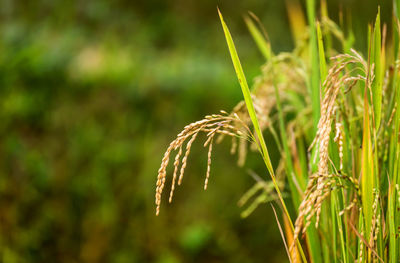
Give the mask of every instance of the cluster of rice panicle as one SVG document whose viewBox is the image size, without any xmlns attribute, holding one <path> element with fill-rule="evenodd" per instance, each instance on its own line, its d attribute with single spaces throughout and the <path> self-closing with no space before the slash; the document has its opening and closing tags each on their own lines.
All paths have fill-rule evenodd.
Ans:
<svg viewBox="0 0 400 263">
<path fill-rule="evenodd" d="M 366 81 L 368 86 L 372 81 L 372 68 L 369 73 L 367 64 L 359 54 L 352 50 L 352 54 L 342 54 L 331 58 L 334 62 L 323 85 L 324 91 L 324 96 L 321 105 L 321 116 L 318 124 L 318 128 L 315 139 L 310 148 L 316 145 L 318 146 L 319 158 L 317 174 L 310 177 L 304 196 L 303 200 L 299 207 L 299 213 L 295 223 L 294 240 L 298 239 L 300 233 L 304 233 L 311 222 L 312 217 L 316 215 L 316 228 L 318 226 L 322 203 L 326 199 L 329 194 L 337 176 L 329 172 L 329 157 L 328 148 L 330 137 L 332 124 L 337 108 L 335 104 L 340 90 L 343 87 L 349 90 L 360 80 Z M 347 67 L 352 64 L 352 69 L 348 70 Z M 291 248 L 293 249 L 295 242 L 293 242 Z"/>
<path fill-rule="evenodd" d="M 174 163 L 174 169 L 169 199 L 169 202 L 172 202 L 173 195 L 177 179 L 178 179 L 178 185 L 181 184 L 186 166 L 188 157 L 193 143 L 197 137 L 201 132 L 206 133 L 207 138 L 204 144 L 204 148 L 208 146 L 208 154 L 206 178 L 205 180 L 204 189 L 207 188 L 210 172 L 212 147 L 215 135 L 230 136 L 235 140 L 238 138 L 245 140 L 252 140 L 254 138 L 246 124 L 235 114 L 229 115 L 225 112 L 221 110 L 221 114 L 215 114 L 207 116 L 203 119 L 185 126 L 182 132 L 178 134 L 176 139 L 172 141 L 166 151 L 162 160 L 161 166 L 158 171 L 158 176 L 156 186 L 155 202 L 156 204 L 156 213 L 158 216 L 161 203 L 161 197 L 164 187 L 166 179 L 166 171 L 170 158 L 170 156 L 173 151 L 177 151 Z M 183 146 L 187 140 L 186 147 Z M 183 151 L 185 152 L 183 156 Z"/>
</svg>

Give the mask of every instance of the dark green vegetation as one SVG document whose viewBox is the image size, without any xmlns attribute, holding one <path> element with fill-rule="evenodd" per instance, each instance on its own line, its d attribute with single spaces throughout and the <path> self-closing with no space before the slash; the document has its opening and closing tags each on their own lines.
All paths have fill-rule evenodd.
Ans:
<svg viewBox="0 0 400 263">
<path fill-rule="evenodd" d="M 206 194 L 201 187 L 207 157 L 200 145 L 194 147 L 184 184 L 175 194 L 175 202 L 156 219 L 154 215 L 154 178 L 165 146 L 184 125 L 222 108 L 229 109 L 241 99 L 241 93 L 234 75 L 216 12 L 217 3 L 229 20 L 249 83 L 260 72 L 259 66 L 265 61 L 254 45 L 241 16 L 249 9 L 257 14 L 268 31 L 274 52 L 293 48 L 285 7 L 281 1 L 241 1 L 239 5 L 228 1 L 104 1 L 68 1 L 1 1 L 0 13 L 0 262 L 265 262 L 265 256 L 279 262 L 286 258 L 273 214 L 269 206 L 261 207 L 245 220 L 239 218 L 241 210 L 235 203 L 254 181 L 244 170 L 234 167 L 235 158 L 226 153 L 228 144 L 215 147 L 211 182 Z M 355 45 L 366 54 L 366 24 L 375 18 L 377 3 L 360 1 L 330 2 L 330 15 L 338 22 L 340 3 L 351 11 L 353 28 L 356 38 Z M 266 175 L 263 164 L 256 158 L 248 158 L 247 166 L 262 176 Z M 382 6 L 382 22 L 390 20 L 390 2 Z M 270 149 L 273 165 L 279 159 L 278 154 Z"/>
</svg>

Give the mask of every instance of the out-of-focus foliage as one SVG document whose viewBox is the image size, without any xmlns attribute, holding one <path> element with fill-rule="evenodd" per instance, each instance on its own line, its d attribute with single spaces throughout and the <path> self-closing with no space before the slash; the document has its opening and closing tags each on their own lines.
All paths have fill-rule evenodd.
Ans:
<svg viewBox="0 0 400 263">
<path fill-rule="evenodd" d="M 265 25 L 274 46 L 286 51 L 293 47 L 283 1 L 249 0 L 232 5 L 231 1 L 104 1 L 22 1 L 2 0 L 0 7 L 0 261 L 5 263 L 22 262 L 265 262 L 265 258 L 279 262 L 286 258 L 271 208 L 265 205 L 243 221 L 235 201 L 254 183 L 244 170 L 232 166 L 236 160 L 227 154 L 224 144 L 217 148 L 212 168 L 209 188 L 205 194 L 201 185 L 206 167 L 206 157 L 200 145 L 195 146 L 183 188 L 177 190 L 175 203 L 165 208 L 157 219 L 154 214 L 154 198 L 155 180 L 162 153 L 169 141 L 185 124 L 222 107 L 229 110 L 241 97 L 217 17 L 216 8 L 217 3 L 231 22 L 249 81 L 258 74 L 263 60 L 246 29 L 241 16 L 248 10 L 254 11 Z M 359 5 L 357 11 L 367 8 L 361 22 L 373 16 L 377 6 Z M 262 161 L 251 157 L 246 166 L 263 172 Z M 339 5 L 335 3 L 331 9 L 335 18 Z M 352 18 L 356 26 L 360 23 L 356 13 Z M 357 1 L 349 1 L 354 7 Z"/>
</svg>

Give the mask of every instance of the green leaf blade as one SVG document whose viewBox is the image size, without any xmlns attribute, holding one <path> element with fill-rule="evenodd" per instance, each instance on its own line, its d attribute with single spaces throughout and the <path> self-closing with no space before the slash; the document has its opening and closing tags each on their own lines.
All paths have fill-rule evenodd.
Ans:
<svg viewBox="0 0 400 263">
<path fill-rule="evenodd" d="M 373 54 L 374 72 L 375 76 L 374 81 L 372 85 L 372 97 L 375 122 L 375 127 L 377 131 L 381 123 L 382 100 L 383 75 L 384 72 L 382 63 L 381 50 L 381 40 L 380 17 L 380 13 L 379 10 L 376 18 L 373 36 Z"/>
<path fill-rule="evenodd" d="M 271 45 L 259 30 L 250 17 L 246 16 L 245 17 L 244 19 L 249 31 L 253 38 L 257 46 L 264 57 L 267 61 L 270 60 L 271 56 Z"/>
<path fill-rule="evenodd" d="M 259 148 L 264 161 L 271 176 L 272 181 L 275 189 L 277 193 L 284 212 L 288 218 L 292 231 L 294 231 L 294 227 L 285 203 L 278 185 L 276 181 L 275 175 L 264 139 L 262 132 L 260 128 L 254 107 L 251 97 L 251 93 L 246 80 L 239 58 L 231 35 L 229 30 L 225 22 L 221 13 L 218 8 L 218 12 L 228 47 L 235 70 L 238 79 L 240 84 L 245 101 L 246 106 L 257 136 L 259 140 Z M 299 241 L 297 239 L 297 246 L 304 262 L 307 262 L 305 256 L 304 252 Z"/>
</svg>

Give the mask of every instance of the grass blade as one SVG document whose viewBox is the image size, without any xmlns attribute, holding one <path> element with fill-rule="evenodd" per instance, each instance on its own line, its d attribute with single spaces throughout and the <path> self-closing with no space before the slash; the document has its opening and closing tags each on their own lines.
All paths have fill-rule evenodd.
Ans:
<svg viewBox="0 0 400 263">
<path fill-rule="evenodd" d="M 237 52 L 232 38 L 228 28 L 225 23 L 223 19 L 222 15 L 218 9 L 220 18 L 223 28 L 229 50 L 235 70 L 237 76 L 241 87 L 247 109 L 256 133 L 256 135 L 258 138 L 262 153 L 266 163 L 267 168 L 272 177 L 274 178 L 274 172 L 272 166 L 267 148 L 262 134 L 256 114 L 253 103 L 251 97 L 251 93 L 247 83 Z"/>
<path fill-rule="evenodd" d="M 361 169 L 362 173 L 362 203 L 365 221 L 365 229 L 366 237 L 369 239 L 372 220 L 373 208 L 372 209 L 374 198 L 373 189 L 375 185 L 374 169 L 373 164 L 373 154 L 371 138 L 370 129 L 369 110 L 369 106 L 367 96 L 367 87 L 366 89 L 364 99 L 364 120 L 363 131 L 362 154 L 362 165 Z"/>
<path fill-rule="evenodd" d="M 254 107 L 251 97 L 251 94 L 239 59 L 234 43 L 229 30 L 225 22 L 221 13 L 218 8 L 218 12 L 225 36 L 229 50 L 235 70 L 237 76 L 241 87 L 245 102 L 248 111 L 257 136 L 259 140 L 259 148 L 262 155 L 264 161 L 271 176 L 275 189 L 276 190 L 284 211 L 291 225 L 292 231 L 294 231 L 293 223 L 292 222 L 278 185 L 276 181 L 275 175 L 264 139 L 259 124 Z M 298 248 L 301 254 L 304 261 L 306 261 L 304 253 L 299 242 L 298 243 Z"/>
<path fill-rule="evenodd" d="M 287 13 L 288 15 L 291 32 L 295 43 L 300 42 L 303 37 L 304 33 L 306 29 L 306 24 L 304 15 L 301 4 L 299 0 L 286 0 Z"/>
<path fill-rule="evenodd" d="M 319 68 L 318 58 L 317 35 L 316 28 L 315 21 L 316 23 L 315 16 L 315 0 L 307 0 L 306 3 L 307 12 L 309 28 L 310 32 L 310 43 L 309 49 L 311 69 L 310 76 L 310 81 L 312 108 L 314 128 L 315 132 L 317 128 L 320 115 L 320 91 Z"/>
<path fill-rule="evenodd" d="M 321 82 L 322 84 L 325 80 L 327 75 L 327 70 L 325 53 L 324 49 L 323 38 L 319 22 L 317 22 L 317 28 L 318 46 L 319 56 L 320 74 Z"/>
<path fill-rule="evenodd" d="M 374 115 L 375 127 L 377 131 L 381 123 L 382 100 L 383 68 L 381 54 L 381 40 L 380 17 L 380 12 L 378 8 L 378 13 L 376 18 L 373 36 L 373 45 L 372 54 L 373 52 L 372 60 L 375 66 L 374 70 L 375 76 L 374 80 L 372 84 L 372 96 Z"/>
<path fill-rule="evenodd" d="M 276 221 L 281 235 L 285 248 L 286 251 L 290 262 L 292 262 L 292 261 L 287 244 L 282 228 L 280 223 L 275 209 L 273 205 L 271 203 L 271 206 L 273 210 Z M 296 261 L 298 260 L 300 259 L 296 259 Z"/>
<path fill-rule="evenodd" d="M 389 262 L 393 263 L 397 262 L 397 244 L 395 220 L 395 201 L 396 203 L 395 196 L 394 186 L 392 183 L 390 186 L 389 184 L 388 203 L 388 214 L 389 234 Z"/>
<path fill-rule="evenodd" d="M 269 60 L 271 57 L 271 46 L 267 39 L 262 34 L 249 16 L 245 16 L 244 19 L 247 26 L 254 40 L 260 51 L 266 60 Z"/>
</svg>

